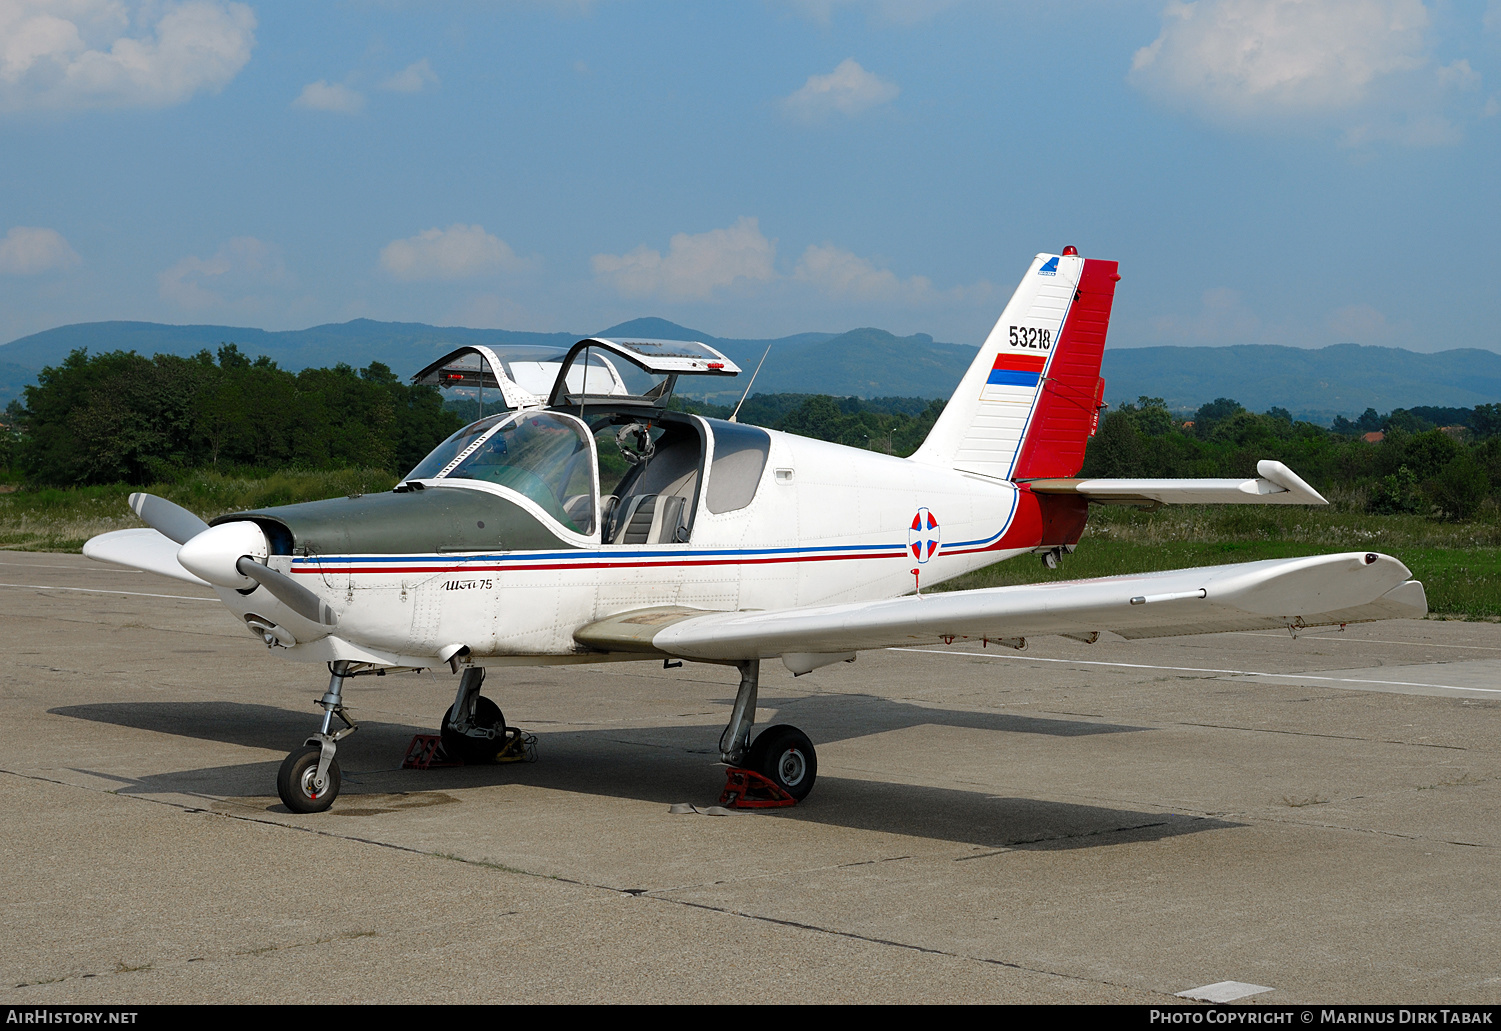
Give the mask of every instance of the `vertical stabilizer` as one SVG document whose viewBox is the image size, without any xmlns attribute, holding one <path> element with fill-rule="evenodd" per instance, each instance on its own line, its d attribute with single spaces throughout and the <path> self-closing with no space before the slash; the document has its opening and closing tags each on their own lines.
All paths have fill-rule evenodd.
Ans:
<svg viewBox="0 0 1501 1031">
<path fill-rule="evenodd" d="M 1038 254 L 922 447 L 912 456 L 912 460 L 1007 479 L 1074 476 L 1082 465 L 1085 446 L 1097 423 L 1104 383 L 1099 376 L 1118 263 L 1082 258 L 1069 247 L 1063 255 Z"/>
</svg>

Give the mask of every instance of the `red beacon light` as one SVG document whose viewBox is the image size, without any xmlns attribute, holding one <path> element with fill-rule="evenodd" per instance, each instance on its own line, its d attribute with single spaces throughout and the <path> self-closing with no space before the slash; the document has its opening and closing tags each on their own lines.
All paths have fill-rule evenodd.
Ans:
<svg viewBox="0 0 1501 1031">
<path fill-rule="evenodd" d="M 1077 248 L 1071 245 L 1063 247 L 1062 256 L 1077 256 L 1078 252 Z"/>
</svg>

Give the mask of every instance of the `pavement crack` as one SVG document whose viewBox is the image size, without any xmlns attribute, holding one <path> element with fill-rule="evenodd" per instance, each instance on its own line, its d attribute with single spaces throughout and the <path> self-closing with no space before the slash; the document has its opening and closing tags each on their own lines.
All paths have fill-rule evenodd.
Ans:
<svg viewBox="0 0 1501 1031">
<path fill-rule="evenodd" d="M 913 855 L 903 855 L 899 856 L 885 857 L 868 860 L 863 860 L 840 864 L 835 868 L 844 869 L 862 866 L 875 865 L 918 858 Z"/>
<path fill-rule="evenodd" d="M 157 971 L 206 961 L 209 957 L 199 956 L 168 961 L 159 965 L 151 962 L 132 964 L 120 961 L 115 964 L 113 969 L 38 979 L 16 983 L 14 989 L 64 983 L 75 980 Z M 223 954 L 227 958 L 258 956 L 364 938 L 379 937 L 379 932 L 372 930 L 362 930 L 338 933 L 313 940 L 247 949 L 241 949 Z"/>
<path fill-rule="evenodd" d="M 933 955 L 1082 983 L 1160 995 L 1165 999 L 1178 999 L 1175 995 L 1159 990 L 1107 979 L 1089 977 L 1017 962 L 957 952 L 799 921 L 754 913 L 723 906 L 654 894 L 642 896 L 656 902 L 667 903 L 830 936 L 929 955 Z"/>
<path fill-rule="evenodd" d="M 1169 725 L 1261 733 L 1278 734 L 1301 737 L 1308 737 L 1371 743 L 1379 743 L 1464 751 L 1470 751 L 1466 746 L 1433 743 L 1429 742 L 1365 737 L 1354 735 L 1345 735 L 1273 728 L 1228 725 L 1183 721 L 1178 721 Z"/>
<path fill-rule="evenodd" d="M 297 942 L 236 951 L 229 954 L 233 956 L 257 956 L 327 944 L 334 942 L 379 936 L 378 932 L 371 930 L 346 932 L 303 942 Z M 144 969 L 150 969 L 149 965 Z"/>
<path fill-rule="evenodd" d="M 1180 807 L 1171 811 L 1172 814 L 1181 814 L 1193 819 L 1242 820 L 1245 824 L 1272 823 L 1326 830 L 1351 832 L 1421 842 L 1490 849 L 1498 848 L 1497 844 L 1456 840 L 1419 834 L 1409 834 L 1378 828 L 1353 826 L 1325 821 L 1290 818 L 1273 814 L 1263 814 L 1242 810 L 1192 810 Z M 1128 805 L 1148 806 L 1155 804 L 1130 799 L 1096 798 L 1089 796 L 1081 796 L 1093 804 Z M 1366 797 L 1358 795 L 1335 800 L 1341 802 L 1359 800 Z M 1109 831 L 1098 831 L 1093 833 L 1109 833 Z M 1309 806 L 1297 807 L 1304 810 Z M 962 859 L 981 857 L 973 856 Z"/>
</svg>

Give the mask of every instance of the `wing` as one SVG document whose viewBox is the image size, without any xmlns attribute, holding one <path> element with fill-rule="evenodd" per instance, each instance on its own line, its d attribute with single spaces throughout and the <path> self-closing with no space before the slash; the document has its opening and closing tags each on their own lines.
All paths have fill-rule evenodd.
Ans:
<svg viewBox="0 0 1501 1031">
<path fill-rule="evenodd" d="M 1131 639 L 1261 628 L 1333 625 L 1389 618 L 1420 618 L 1428 611 L 1422 586 L 1397 559 L 1372 553 L 1347 553 L 1096 579 L 911 596 L 879 601 L 773 611 L 712 613 L 679 608 L 660 608 L 619 614 L 581 628 L 574 636 L 584 645 L 606 651 L 641 651 L 715 662 L 781 656 L 796 673 L 863 650 L 962 637 L 1008 642 L 1038 634 L 1084 635 L 1107 630 Z"/>
<path fill-rule="evenodd" d="M 207 582 L 182 567 L 177 558 L 180 545 L 154 529 L 135 528 L 111 532 L 93 537 L 83 545 L 83 554 L 92 559 L 155 573 L 193 584 L 210 586 Z"/>
<path fill-rule="evenodd" d="M 1041 479 L 1029 481 L 1028 486 L 1037 494 L 1080 494 L 1093 502 L 1111 504 L 1293 504 L 1324 505 L 1328 502 L 1314 489 L 1279 461 L 1262 460 L 1257 464 L 1258 477 L 1246 480 L 1232 479 Z"/>
</svg>

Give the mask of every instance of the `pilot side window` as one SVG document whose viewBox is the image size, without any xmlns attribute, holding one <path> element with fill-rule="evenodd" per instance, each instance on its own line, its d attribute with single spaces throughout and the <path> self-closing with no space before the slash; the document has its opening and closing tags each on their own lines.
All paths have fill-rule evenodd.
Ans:
<svg viewBox="0 0 1501 1031">
<path fill-rule="evenodd" d="M 706 420 L 711 426 L 714 439 L 714 449 L 705 502 L 709 511 L 718 514 L 744 509 L 753 500 L 768 459 L 770 443 L 769 433 L 757 428 L 719 420 Z"/>
</svg>

